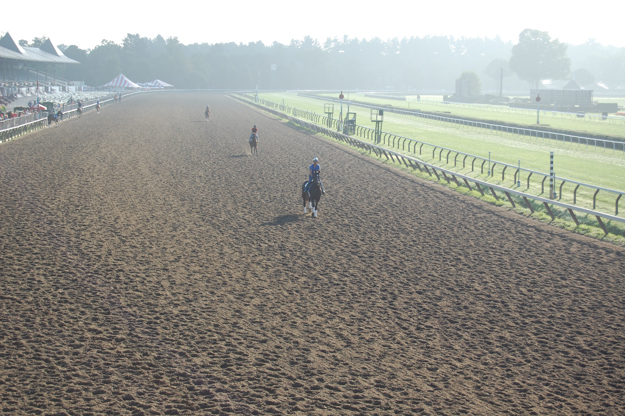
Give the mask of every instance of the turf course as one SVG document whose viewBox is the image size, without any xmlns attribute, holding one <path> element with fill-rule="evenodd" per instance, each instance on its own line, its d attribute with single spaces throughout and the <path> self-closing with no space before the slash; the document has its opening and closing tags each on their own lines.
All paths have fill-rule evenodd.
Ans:
<svg viewBox="0 0 625 416">
<path fill-rule="evenodd" d="M 422 96 L 422 99 L 436 98 L 441 102 L 417 102 L 415 97 L 409 97 L 409 101 L 403 101 L 381 98 L 367 97 L 363 94 L 357 94 L 351 93 L 350 99 L 382 106 L 390 105 L 396 108 L 413 109 L 418 109 L 422 111 L 442 113 L 443 116 L 467 117 L 497 123 L 501 122 L 527 125 L 529 128 L 536 127 L 536 113 L 531 111 L 512 112 L 506 106 L 498 110 L 485 108 L 473 108 L 443 103 L 440 98 Z M 602 121 L 587 117 L 581 118 L 559 115 L 555 116 L 552 112 L 541 111 L 541 126 L 578 132 L 580 136 L 589 135 L 605 135 L 625 139 L 625 121 Z M 619 102 L 619 106 L 624 99 L 604 99 L 600 101 Z M 322 94 L 334 98 L 336 94 Z"/>
<path fill-rule="evenodd" d="M 555 151 L 555 170 L 558 177 L 616 190 L 622 191 L 625 177 L 625 154 L 621 151 L 617 152 L 589 147 L 565 144 L 551 140 L 545 140 L 498 133 L 491 133 L 485 130 L 467 127 L 458 127 L 448 124 L 408 116 L 386 113 L 383 130 L 431 144 L 482 157 L 488 158 L 491 151 L 491 160 L 516 165 L 520 160 L 522 168 L 548 173 L 549 167 L 549 151 Z M 260 94 L 261 98 L 278 103 L 282 103 L 303 110 L 312 111 L 318 114 L 323 114 L 323 101 L 298 96 L 292 93 L 279 93 L 277 94 Z M 476 162 L 475 171 L 471 172 L 470 164 L 462 170 L 462 157 L 459 157 L 457 171 L 461 173 L 506 186 L 511 187 L 514 173 L 511 169 L 507 170 L 504 181 L 501 177 L 501 168 L 496 167 L 492 178 L 487 178 L 487 170 L 482 174 L 479 166 L 482 162 Z M 450 157 L 451 164 L 445 164 L 446 151 L 442 155 L 442 161 L 439 161 L 439 149 L 432 158 L 433 147 L 424 146 L 422 155 L 415 154 L 424 161 L 453 169 L 454 152 Z M 614 213 L 616 194 L 601 192 L 597 196 L 597 210 L 609 213 Z M 592 200 L 594 192 L 591 188 L 580 187 L 577 192 L 577 205 L 592 209 Z M 357 124 L 373 128 L 373 124 L 369 120 L 369 109 L 351 105 L 350 110 L 357 112 Z M 530 187 L 527 191 L 536 195 L 541 195 L 541 177 L 534 174 L 530 181 Z M 572 203 L 574 185 L 569 183 L 563 187 L 561 201 Z M 521 173 L 521 190 L 525 190 L 527 185 L 527 173 Z M 339 117 L 340 106 L 335 104 L 335 118 Z M 625 213 L 625 207 L 621 207 L 619 214 Z M 348 111 L 344 104 L 344 114 Z M 619 204 L 625 205 L 622 199 Z"/>
</svg>

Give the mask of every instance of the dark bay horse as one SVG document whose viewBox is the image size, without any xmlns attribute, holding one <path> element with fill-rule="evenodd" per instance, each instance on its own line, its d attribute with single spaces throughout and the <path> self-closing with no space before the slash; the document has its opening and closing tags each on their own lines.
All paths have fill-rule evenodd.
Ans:
<svg viewBox="0 0 625 416">
<path fill-rule="evenodd" d="M 253 155 L 258 153 L 258 139 L 257 134 L 252 134 L 252 135 L 249 140 L 250 148 L 252 156 Z"/>
<path fill-rule="evenodd" d="M 307 183 L 306 181 L 302 186 L 302 196 L 304 209 L 304 213 L 308 212 L 307 211 L 307 205 L 311 208 L 313 217 L 317 217 L 318 204 L 322 194 L 321 186 L 318 174 L 314 174 L 308 192 L 304 191 Z"/>
</svg>

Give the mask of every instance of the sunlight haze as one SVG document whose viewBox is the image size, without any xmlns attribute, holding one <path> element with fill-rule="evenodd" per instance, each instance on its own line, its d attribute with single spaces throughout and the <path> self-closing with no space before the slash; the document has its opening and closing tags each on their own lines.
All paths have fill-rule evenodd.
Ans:
<svg viewBox="0 0 625 416">
<path fill-rule="evenodd" d="M 572 3 L 535 1 L 515 3 L 486 0 L 470 2 L 463 1 L 425 2 L 388 0 L 383 2 L 340 2 L 321 0 L 306 4 L 290 1 L 197 2 L 179 1 L 162 6 L 158 3 L 110 1 L 105 3 L 93 2 L 82 2 L 70 7 L 50 8 L 48 2 L 37 0 L 28 3 L 28 8 L 46 12 L 29 14 L 28 23 L 20 19 L 5 19 L 0 26 L 0 33 L 8 32 L 16 39 L 25 39 L 29 41 L 35 37 L 47 36 L 56 44 L 75 45 L 84 49 L 91 49 L 105 39 L 120 43 L 128 32 L 150 38 L 161 35 L 165 38 L 177 36 L 182 43 L 246 43 L 260 41 L 268 45 L 275 41 L 284 44 L 309 36 L 322 43 L 328 38 L 345 36 L 370 39 L 376 37 L 383 39 L 437 36 L 501 38 L 516 43 L 520 32 L 527 28 L 547 31 L 551 37 L 570 44 L 582 44 L 592 39 L 604 45 L 625 46 L 625 38 L 614 29 L 622 26 L 622 14 L 612 12 L 621 2 L 603 2 L 601 7 L 575 7 Z"/>
</svg>

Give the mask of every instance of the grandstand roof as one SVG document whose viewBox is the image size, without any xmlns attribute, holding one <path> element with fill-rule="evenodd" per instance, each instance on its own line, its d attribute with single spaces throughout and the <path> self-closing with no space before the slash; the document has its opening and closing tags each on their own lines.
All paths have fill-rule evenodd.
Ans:
<svg viewBox="0 0 625 416">
<path fill-rule="evenodd" d="M 34 62 L 36 62 L 70 64 L 79 64 L 81 63 L 67 57 L 48 39 L 45 42 L 40 48 L 30 47 L 22 47 L 13 39 L 9 33 L 6 33 L 0 40 L 0 58 L 11 59 Z"/>
</svg>

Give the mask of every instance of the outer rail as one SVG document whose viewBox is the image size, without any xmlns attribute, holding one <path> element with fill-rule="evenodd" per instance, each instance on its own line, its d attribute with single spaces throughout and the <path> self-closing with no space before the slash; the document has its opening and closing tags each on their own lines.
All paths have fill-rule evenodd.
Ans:
<svg viewBox="0 0 625 416">
<path fill-rule="evenodd" d="M 6 129 L 0 131 L 0 142 L 5 142 L 16 138 L 28 133 L 39 130 L 46 127 L 47 123 L 47 116 L 30 122 Z M 78 113 L 76 108 L 66 110 L 61 120 L 63 120 L 75 117 Z M 97 100 L 91 100 L 92 104 L 88 104 L 83 107 L 83 113 L 91 109 L 95 109 L 96 103 Z M 114 98 L 106 98 L 99 103 L 102 105 L 107 105 L 114 101 Z M 141 93 L 137 92 L 138 93 L 129 93 L 123 97 L 127 97 L 126 98 Z"/>
</svg>

